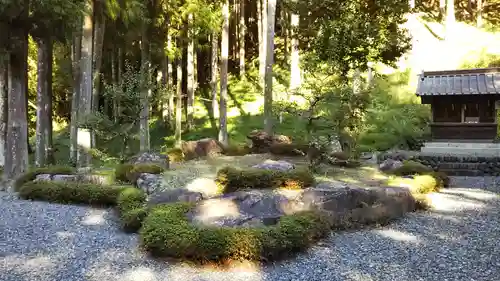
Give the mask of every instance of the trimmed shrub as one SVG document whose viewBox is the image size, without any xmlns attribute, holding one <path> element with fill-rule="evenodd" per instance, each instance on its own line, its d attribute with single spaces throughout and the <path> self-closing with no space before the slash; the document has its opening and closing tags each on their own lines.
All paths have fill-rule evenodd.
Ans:
<svg viewBox="0 0 500 281">
<path fill-rule="evenodd" d="M 122 190 L 117 199 L 117 208 L 119 212 L 123 230 L 126 232 L 137 232 L 140 228 L 144 219 L 147 215 L 147 211 L 144 205 L 147 197 L 144 191 L 133 187 Z"/>
<path fill-rule="evenodd" d="M 295 144 L 279 143 L 277 144 L 272 144 L 269 149 L 270 149 L 270 153 L 277 155 L 288 156 L 302 156 L 306 155 L 309 148 L 309 145 L 305 144 Z"/>
<path fill-rule="evenodd" d="M 251 149 L 249 146 L 245 145 L 230 145 L 224 148 L 224 155 L 231 156 L 243 156 L 251 153 Z"/>
<path fill-rule="evenodd" d="M 14 183 L 14 187 L 15 191 L 19 191 L 19 190 L 24 184 L 29 182 L 35 180 L 38 175 L 43 174 L 48 174 L 52 175 L 61 174 L 76 174 L 76 169 L 72 167 L 64 166 L 50 166 L 48 167 L 38 168 L 32 169 L 22 175 L 18 178 L 16 180 Z"/>
<path fill-rule="evenodd" d="M 170 162 L 183 162 L 185 159 L 185 155 L 181 148 L 172 148 L 170 149 L 168 149 L 166 153 L 168 155 Z"/>
<path fill-rule="evenodd" d="M 115 169 L 115 179 L 120 182 L 128 182 L 127 174 L 135 167 L 133 166 L 135 165 L 126 163 L 124 164 L 119 164 Z"/>
<path fill-rule="evenodd" d="M 105 186 L 90 184 L 76 183 L 54 182 L 47 181 L 33 182 L 34 181 L 24 184 L 19 190 L 19 196 L 24 199 L 28 199 L 58 203 L 71 204 L 69 203 L 96 205 L 97 206 L 112 206 L 116 204 L 119 194 L 128 187 L 118 186 Z"/>
<path fill-rule="evenodd" d="M 139 165 L 134 165 L 132 169 L 128 172 L 126 176 L 129 182 L 135 185 L 137 181 L 137 180 L 142 173 L 156 174 L 160 174 L 166 170 L 162 167 L 158 165 L 152 164 L 137 164 Z"/>
<path fill-rule="evenodd" d="M 311 186 L 316 182 L 311 172 L 305 169 L 296 169 L 288 171 L 266 170 L 262 169 L 250 168 L 244 170 L 231 167 L 226 167 L 218 171 L 216 181 L 221 187 L 224 193 L 233 192 L 242 189 L 274 189 L 278 188 L 295 189 L 302 189 Z"/>
<path fill-rule="evenodd" d="M 439 180 L 440 180 L 440 185 L 443 187 L 449 187 L 450 183 L 450 179 L 446 173 L 437 171 L 438 172 L 432 172 L 428 174 L 430 175 Z"/>
<path fill-rule="evenodd" d="M 144 222 L 140 232 L 141 243 L 144 248 L 156 256 L 179 258 L 189 258 L 197 261 L 250 260 L 274 260 L 304 249 L 329 234 L 330 226 L 325 218 L 319 213 L 308 211 L 282 217 L 277 225 L 251 228 L 209 227 L 198 226 L 190 223 L 187 219 L 186 214 L 191 209 L 192 205 L 184 203 L 177 203 L 158 206 L 152 210 Z"/>
<path fill-rule="evenodd" d="M 418 162 L 410 160 L 405 160 L 407 161 L 404 161 L 402 166 L 394 170 L 390 173 L 398 176 L 419 175 L 428 174 L 434 171 L 433 170 L 433 169 Z"/>
<path fill-rule="evenodd" d="M 420 175 L 415 177 L 413 183 L 412 188 L 412 192 L 416 193 L 425 194 L 438 191 L 442 188 L 442 184 L 441 180 L 431 175 Z"/>
</svg>

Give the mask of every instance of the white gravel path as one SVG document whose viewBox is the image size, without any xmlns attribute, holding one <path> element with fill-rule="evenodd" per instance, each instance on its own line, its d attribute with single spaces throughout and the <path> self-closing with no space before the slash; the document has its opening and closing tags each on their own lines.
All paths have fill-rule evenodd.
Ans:
<svg viewBox="0 0 500 281">
<path fill-rule="evenodd" d="M 454 178 L 452 182 L 460 187 L 448 189 L 434 198 L 440 207 L 432 212 L 411 214 L 388 227 L 335 234 L 308 252 L 292 260 L 264 267 L 255 266 L 223 272 L 151 260 L 137 251 L 137 236 L 121 233 L 110 210 L 98 210 L 84 207 L 33 202 L 19 200 L 6 193 L 0 193 L 0 281 L 7 281 L 115 281 L 148 281 L 152 280 L 185 281 L 237 281 L 241 280 L 250 281 L 321 281 L 365 280 L 410 281 L 426 280 L 433 281 L 496 281 L 500 280 L 500 179 L 490 178 Z"/>
</svg>

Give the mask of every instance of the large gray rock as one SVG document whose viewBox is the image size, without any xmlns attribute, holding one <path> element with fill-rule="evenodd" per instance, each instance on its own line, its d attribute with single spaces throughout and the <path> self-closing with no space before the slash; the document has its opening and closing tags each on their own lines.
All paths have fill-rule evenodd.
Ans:
<svg viewBox="0 0 500 281">
<path fill-rule="evenodd" d="M 52 181 L 59 182 L 79 182 L 80 178 L 79 175 L 64 175 L 60 174 L 62 175 L 53 175 L 52 177 Z"/>
<path fill-rule="evenodd" d="M 135 164 L 155 164 L 164 168 L 167 169 L 169 168 L 169 159 L 167 155 L 165 155 L 158 153 L 149 152 L 145 152 L 135 156 L 130 159 L 130 163 Z"/>
<path fill-rule="evenodd" d="M 271 160 L 265 160 L 265 161 L 259 164 L 252 166 L 254 168 L 269 170 L 288 171 L 294 169 L 295 167 L 294 165 L 286 161 L 281 160 L 277 161 Z"/>
<path fill-rule="evenodd" d="M 34 181 L 36 182 L 41 181 L 52 181 L 52 175 L 48 174 L 41 174 L 37 175 Z"/>
<path fill-rule="evenodd" d="M 403 162 L 401 161 L 390 159 L 385 159 L 379 166 L 379 170 L 383 172 L 389 172 L 399 168 L 402 166 L 403 166 Z"/>
<path fill-rule="evenodd" d="M 273 225 L 277 223 L 282 216 L 302 210 L 302 206 L 299 202 L 282 195 L 267 191 L 242 191 L 226 194 L 217 198 L 202 201 L 188 214 L 188 218 L 195 223 L 205 225 L 233 227 L 246 226 Z"/>
<path fill-rule="evenodd" d="M 136 185 L 139 189 L 143 190 L 147 194 L 151 194 L 157 191 L 158 190 L 160 190 L 163 184 L 163 178 L 161 175 L 145 173 L 143 173 L 138 177 Z"/>
<path fill-rule="evenodd" d="M 148 198 L 147 205 L 151 207 L 158 205 L 171 203 L 182 202 L 195 203 L 201 201 L 203 198 L 202 194 L 197 192 L 192 192 L 185 189 L 173 189 L 154 193 Z"/>
</svg>

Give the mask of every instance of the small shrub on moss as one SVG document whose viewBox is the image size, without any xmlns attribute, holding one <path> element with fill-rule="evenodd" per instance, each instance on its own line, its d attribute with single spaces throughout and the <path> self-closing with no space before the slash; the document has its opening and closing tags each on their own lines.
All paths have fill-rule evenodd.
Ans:
<svg viewBox="0 0 500 281">
<path fill-rule="evenodd" d="M 29 182 L 35 180 L 38 175 L 45 174 L 55 175 L 58 174 L 68 174 L 68 175 L 76 173 L 76 169 L 72 167 L 64 166 L 51 166 L 47 167 L 39 168 L 32 169 L 22 175 L 18 178 L 16 180 L 14 183 L 14 187 L 15 191 L 19 191 L 19 190 L 24 184 Z"/>
<path fill-rule="evenodd" d="M 118 196 L 126 187 L 118 186 L 106 186 L 90 184 L 43 181 L 35 182 L 31 181 L 23 185 L 19 190 L 19 196 L 24 199 L 28 199 L 58 203 L 71 204 L 69 203 L 96 205 L 99 206 L 112 206 L 116 204 Z"/>
<path fill-rule="evenodd" d="M 419 175 L 414 178 L 413 182 L 412 191 L 415 193 L 425 194 L 438 191 L 440 190 L 442 186 L 442 182 L 440 181 L 441 180 L 430 175 Z"/>
<path fill-rule="evenodd" d="M 398 168 L 393 170 L 392 173 L 393 174 L 397 176 L 420 175 L 427 174 L 433 172 L 433 169 L 418 162 L 410 160 L 406 160 L 408 161 L 404 161 L 402 166 Z"/>
<path fill-rule="evenodd" d="M 245 145 L 230 145 L 224 148 L 224 155 L 231 156 L 243 156 L 251 153 L 251 149 L 249 146 Z"/>
<path fill-rule="evenodd" d="M 184 203 L 162 205 L 154 208 L 145 220 L 140 231 L 141 245 L 154 255 L 178 258 L 190 258 L 199 261 L 213 260 L 217 261 L 226 260 L 273 260 L 304 249 L 329 234 L 330 226 L 323 216 L 315 212 L 303 212 L 282 217 L 277 225 L 248 228 L 210 227 L 196 226 L 187 220 L 186 214 L 191 209 L 192 205 Z"/>
<path fill-rule="evenodd" d="M 133 166 L 135 165 L 126 163 L 124 164 L 119 164 L 115 169 L 115 179 L 120 182 L 128 182 L 127 174 L 135 167 Z"/>
<path fill-rule="evenodd" d="M 270 146 L 270 151 L 272 154 L 286 156 L 301 156 L 306 155 L 309 148 L 310 147 L 306 144 L 274 144 Z"/>
<path fill-rule="evenodd" d="M 296 169 L 288 171 L 283 171 L 269 170 L 250 168 L 244 170 L 230 167 L 226 167 L 218 171 L 216 181 L 221 187 L 224 193 L 233 192 L 242 189 L 275 189 L 279 188 L 294 189 L 301 189 L 314 185 L 315 180 L 311 172 L 305 169 Z"/>
<path fill-rule="evenodd" d="M 434 177 L 440 181 L 440 185 L 443 187 L 449 187 L 450 183 L 450 179 L 446 173 L 437 171 L 439 172 L 432 172 L 428 174 Z"/>
<path fill-rule="evenodd" d="M 137 164 L 139 165 L 134 165 L 134 167 L 127 173 L 127 177 L 128 181 L 129 182 L 135 185 L 139 176 L 143 173 L 156 174 L 160 174 L 166 170 L 162 167 L 154 164 Z"/>
<path fill-rule="evenodd" d="M 147 215 L 147 211 L 144 205 L 147 196 L 144 191 L 133 187 L 129 187 L 121 191 L 117 199 L 117 208 L 119 212 L 123 230 L 130 233 L 136 232 L 141 228 L 142 222 Z"/>
<path fill-rule="evenodd" d="M 185 159 L 185 155 L 181 148 L 172 148 L 170 149 L 168 149 L 166 153 L 168 155 L 170 162 L 183 162 Z"/>
<path fill-rule="evenodd" d="M 132 233 L 136 233 L 142 226 L 144 220 L 147 216 L 148 212 L 146 208 L 144 207 L 139 207 L 141 208 L 137 208 L 129 210 L 121 214 L 121 218 L 122 228 L 125 232 Z"/>
</svg>

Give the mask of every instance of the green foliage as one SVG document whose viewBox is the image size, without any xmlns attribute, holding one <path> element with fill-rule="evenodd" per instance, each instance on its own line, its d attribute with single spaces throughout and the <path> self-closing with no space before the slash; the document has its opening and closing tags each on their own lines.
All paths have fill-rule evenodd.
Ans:
<svg viewBox="0 0 500 281">
<path fill-rule="evenodd" d="M 397 176 L 419 175 L 424 175 L 433 172 L 433 169 L 425 165 L 415 161 L 409 160 L 405 161 L 404 161 L 402 166 L 398 168 L 391 171 L 391 173 Z"/>
<path fill-rule="evenodd" d="M 426 194 L 439 191 L 443 186 L 441 181 L 431 175 L 420 175 L 415 177 L 412 186 L 412 191 L 416 193 L 422 194 Z"/>
<path fill-rule="evenodd" d="M 169 159 L 169 161 L 174 163 L 177 162 L 181 162 L 185 160 L 185 156 L 183 151 L 179 148 L 170 148 L 172 149 L 168 149 L 166 153 L 168 155 Z"/>
<path fill-rule="evenodd" d="M 134 165 L 132 164 L 126 163 L 124 164 L 120 164 L 116 166 L 115 171 L 115 179 L 120 182 L 128 182 L 127 174 L 134 168 Z"/>
<path fill-rule="evenodd" d="M 117 208 L 119 212 L 123 230 L 127 232 L 137 232 L 142 225 L 142 221 L 144 220 L 147 215 L 147 211 L 144 205 L 147 197 L 143 190 L 131 187 L 123 190 L 119 195 L 117 199 Z"/>
<path fill-rule="evenodd" d="M 62 174 L 71 175 L 76 173 L 76 169 L 72 167 L 64 166 L 48 166 L 50 167 L 39 168 L 35 168 L 30 170 L 19 177 L 15 180 L 14 185 L 14 189 L 17 191 L 25 184 L 36 179 L 36 176 L 42 174 L 48 174 L 53 175 Z"/>
<path fill-rule="evenodd" d="M 135 185 L 137 181 L 137 180 L 142 173 L 156 174 L 160 174 L 166 170 L 162 167 L 154 164 L 138 164 L 133 166 L 133 167 L 126 175 L 128 182 L 129 182 Z"/>
<path fill-rule="evenodd" d="M 144 222 L 140 234 L 142 246 L 156 256 L 162 256 L 178 258 L 189 258 L 199 261 L 213 260 L 217 261 L 232 260 L 270 260 L 280 258 L 298 251 L 303 250 L 329 233 L 330 225 L 320 214 L 313 212 L 304 212 L 282 217 L 276 226 L 248 228 L 210 227 L 195 226 L 187 221 L 186 214 L 193 206 L 183 203 L 160 205 L 152 210 Z"/>
<path fill-rule="evenodd" d="M 220 169 L 217 173 L 217 182 L 221 187 L 223 193 L 228 193 L 243 189 L 276 189 L 280 188 L 293 189 L 300 189 L 312 186 L 314 184 L 315 180 L 312 174 L 308 170 L 302 169 L 295 169 L 288 171 L 266 170 L 262 169 L 250 168 L 244 170 L 231 167 L 227 167 Z"/>
<path fill-rule="evenodd" d="M 74 203 L 79 204 L 86 204 L 98 206 L 112 206 L 116 204 L 119 194 L 127 187 L 115 186 L 106 186 L 91 184 L 55 182 L 49 181 L 40 181 L 38 182 L 26 182 L 19 190 L 19 194 L 20 198 L 25 199 L 44 201 L 68 204 Z"/>
</svg>

